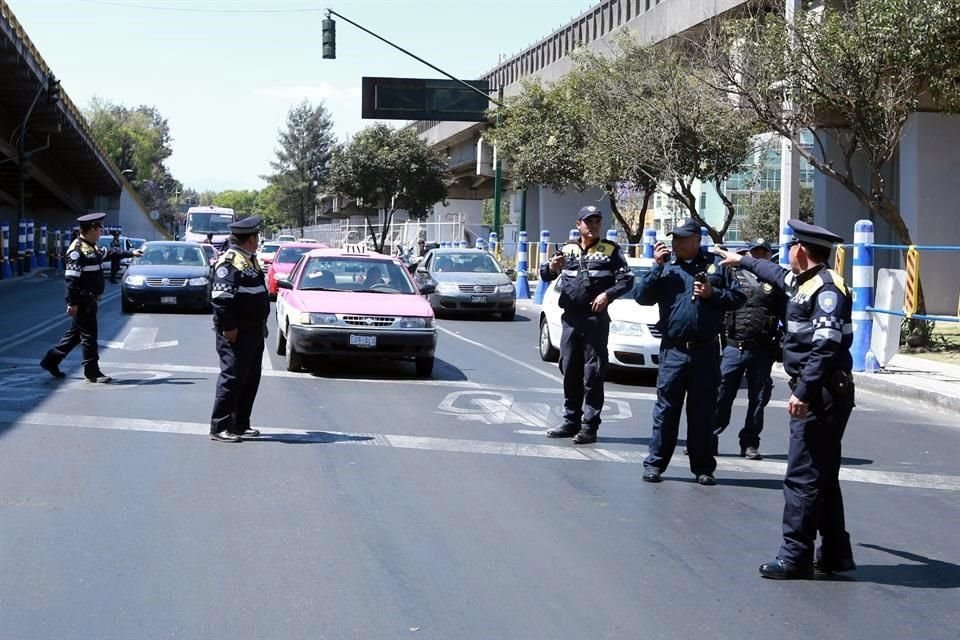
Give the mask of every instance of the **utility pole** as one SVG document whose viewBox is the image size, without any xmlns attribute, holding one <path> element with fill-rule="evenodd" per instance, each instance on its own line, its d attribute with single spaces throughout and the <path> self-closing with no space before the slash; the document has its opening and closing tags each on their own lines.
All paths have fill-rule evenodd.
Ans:
<svg viewBox="0 0 960 640">
<path fill-rule="evenodd" d="M 495 160 L 494 197 L 494 230 L 500 238 L 501 218 L 502 182 L 502 162 L 499 154 L 494 147 Z M 503 99 L 503 89 L 501 85 L 498 89 L 498 108 L 496 118 L 497 127 L 501 124 L 502 120 L 501 112 Z"/>
<path fill-rule="evenodd" d="M 786 227 L 789 220 L 799 217 L 799 167 L 800 155 L 792 140 L 785 136 L 781 140 L 780 223 L 780 231 Z M 801 0 L 785 0 L 785 19 L 790 30 L 795 28 L 796 13 L 800 10 Z M 788 90 L 783 110 L 788 113 L 793 107 L 790 94 Z M 792 45 L 794 41 L 791 33 L 789 40 L 791 50 L 786 55 L 792 55 Z"/>
</svg>

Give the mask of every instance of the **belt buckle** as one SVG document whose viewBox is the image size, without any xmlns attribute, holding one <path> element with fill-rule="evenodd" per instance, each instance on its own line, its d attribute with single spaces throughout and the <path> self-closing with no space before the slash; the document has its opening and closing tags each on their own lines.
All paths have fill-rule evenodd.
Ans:
<svg viewBox="0 0 960 640">
<path fill-rule="evenodd" d="M 692 349 L 696 347 L 697 343 L 693 341 L 686 341 L 685 340 L 684 345 L 686 349 Z"/>
</svg>

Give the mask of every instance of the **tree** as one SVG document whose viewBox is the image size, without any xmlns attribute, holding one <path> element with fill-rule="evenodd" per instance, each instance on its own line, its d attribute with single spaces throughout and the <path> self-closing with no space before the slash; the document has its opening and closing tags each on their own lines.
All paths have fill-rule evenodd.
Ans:
<svg viewBox="0 0 960 640">
<path fill-rule="evenodd" d="M 844 0 L 843 6 L 800 11 L 791 26 L 781 13 L 768 13 L 730 22 L 707 32 L 708 36 L 701 44 L 706 64 L 716 71 L 720 86 L 735 95 L 766 127 L 789 139 L 811 166 L 851 192 L 864 206 L 888 223 L 904 246 L 912 244 L 911 234 L 890 192 L 884 171 L 896 152 L 910 114 L 918 109 L 935 107 L 952 112 L 960 107 L 960 3 L 953 1 L 921 0 Z M 815 152 L 802 145 L 801 132 L 808 129 L 814 134 Z M 828 141 L 839 151 L 839 160 L 826 152 Z M 857 160 L 866 166 L 866 173 L 860 169 Z"/>
<path fill-rule="evenodd" d="M 361 201 L 367 211 L 381 209 L 385 212 L 384 223 L 379 235 L 374 230 L 374 243 L 377 251 L 383 252 L 395 211 L 402 209 L 413 219 L 424 219 L 434 204 L 445 200 L 448 192 L 449 177 L 447 160 L 419 138 L 412 129 L 395 129 L 383 124 L 375 124 L 356 134 L 350 143 L 335 150 L 327 184 L 328 191 Z"/>
<path fill-rule="evenodd" d="M 493 228 L 495 217 L 495 202 L 493 198 L 483 200 L 481 216 L 481 224 L 487 225 Z M 509 220 L 509 199 L 501 199 L 500 216 L 501 221 L 505 220 Z M 495 230 L 498 234 L 500 230 Z"/>
<path fill-rule="evenodd" d="M 741 237 L 746 239 L 765 238 L 774 243 L 778 241 L 780 230 L 780 193 L 776 191 L 766 191 L 760 193 L 746 209 L 745 219 L 741 226 Z M 799 220 L 813 224 L 814 218 L 813 188 L 802 188 L 800 192 Z"/>
<path fill-rule="evenodd" d="M 98 97 L 94 97 L 84 113 L 92 133 L 114 163 L 124 174 L 148 209 L 159 211 L 162 223 L 169 223 L 174 215 L 174 198 L 182 189 L 181 183 L 174 178 L 164 164 L 172 153 L 172 138 L 167 121 L 155 107 L 141 105 L 133 110 Z"/>
<path fill-rule="evenodd" d="M 302 230 L 314 212 L 318 194 L 329 174 L 335 139 L 332 132 L 332 119 L 324 104 L 313 106 L 305 100 L 288 111 L 286 130 L 279 131 L 279 147 L 276 151 L 276 160 L 270 163 L 274 173 L 263 178 L 275 188 L 275 199 L 280 210 L 289 216 L 288 221 Z"/>
<path fill-rule="evenodd" d="M 227 190 L 215 194 L 212 199 L 212 204 L 216 206 L 231 208 L 233 209 L 238 219 L 250 216 L 258 213 L 256 206 L 256 201 L 258 196 L 258 192 L 254 190 Z"/>
</svg>

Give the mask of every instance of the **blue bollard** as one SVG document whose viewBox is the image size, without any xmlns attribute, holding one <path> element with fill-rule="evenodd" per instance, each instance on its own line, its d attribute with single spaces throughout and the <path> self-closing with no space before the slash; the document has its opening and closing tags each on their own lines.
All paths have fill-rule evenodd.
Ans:
<svg viewBox="0 0 960 640">
<path fill-rule="evenodd" d="M 59 273 L 62 269 L 62 262 L 60 258 L 61 252 L 62 254 L 61 247 L 62 242 L 61 235 L 61 231 L 58 226 L 54 231 L 54 250 L 51 257 L 53 263 L 52 265 Z"/>
<path fill-rule="evenodd" d="M 0 227 L 0 241 L 2 241 L 2 245 L 0 245 L 0 274 L 1 279 L 9 279 L 13 277 L 10 264 L 9 250 L 10 240 L 10 229 L 8 224 L 2 224 Z"/>
<path fill-rule="evenodd" d="M 712 239 L 706 227 L 701 227 L 701 247 L 709 247 L 713 245 Z"/>
<path fill-rule="evenodd" d="M 643 257 L 648 258 L 654 258 L 654 249 L 657 239 L 657 234 L 655 229 L 649 229 L 649 228 L 644 231 L 643 238 L 644 249 L 643 253 Z"/>
<path fill-rule="evenodd" d="M 26 250 L 25 271 L 30 271 L 36 268 L 35 247 L 35 228 L 33 219 L 27 219 L 26 224 Z"/>
<path fill-rule="evenodd" d="M 40 232 L 41 238 L 38 259 L 38 265 L 41 267 L 45 267 L 49 266 L 48 255 L 49 251 L 48 244 L 47 224 L 43 224 L 40 228 Z"/>
<path fill-rule="evenodd" d="M 574 228 L 569 231 L 568 237 L 568 241 L 573 242 L 579 242 L 580 237 L 580 233 L 578 229 Z"/>
<path fill-rule="evenodd" d="M 614 229 L 608 229 L 606 233 L 606 240 L 612 242 L 616 243 L 618 240 L 618 232 Z"/>
<path fill-rule="evenodd" d="M 485 249 L 485 244 L 483 239 L 477 236 L 475 244 L 475 248 L 481 250 Z"/>
<path fill-rule="evenodd" d="M 779 249 L 780 253 L 779 258 L 779 264 L 784 268 L 789 269 L 789 251 L 786 245 L 791 242 L 794 236 L 792 228 L 785 226 L 781 229 L 780 238 L 780 244 Z"/>
<path fill-rule="evenodd" d="M 539 259 L 541 265 L 550 260 L 549 250 L 550 236 L 550 230 L 542 230 L 540 234 Z M 541 305 L 549 284 L 541 278 L 538 282 L 534 297 L 535 304 Z"/>
<path fill-rule="evenodd" d="M 488 237 L 489 251 L 495 254 L 497 249 L 498 238 L 498 234 L 494 231 L 490 232 Z"/>
<path fill-rule="evenodd" d="M 530 294 L 528 280 L 529 263 L 528 262 L 528 235 L 526 231 L 521 231 L 518 236 L 517 257 L 517 281 L 515 289 L 517 299 L 530 299 Z"/>
<path fill-rule="evenodd" d="M 853 337 L 851 352 L 854 372 L 877 371 L 877 361 L 870 349 L 873 325 L 871 313 L 866 309 L 874 304 L 874 268 L 872 248 L 874 241 L 874 224 L 868 220 L 860 220 L 855 223 L 852 281 L 853 306 L 852 311 Z"/>
</svg>

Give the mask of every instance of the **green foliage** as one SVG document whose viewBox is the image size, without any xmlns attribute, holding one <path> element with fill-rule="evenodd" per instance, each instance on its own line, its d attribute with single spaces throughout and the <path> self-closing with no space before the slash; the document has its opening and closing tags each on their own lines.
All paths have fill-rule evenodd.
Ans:
<svg viewBox="0 0 960 640">
<path fill-rule="evenodd" d="M 276 158 L 271 164 L 274 173 L 263 177 L 275 190 L 274 195 L 278 208 L 288 216 L 285 222 L 302 228 L 313 216 L 318 194 L 322 189 L 329 173 L 335 139 L 332 132 L 332 119 L 324 104 L 313 106 L 305 100 L 288 112 L 286 130 L 281 130 L 278 137 L 279 147 L 276 151 Z"/>
<path fill-rule="evenodd" d="M 776 191 L 767 191 L 759 194 L 754 201 L 746 208 L 746 218 L 741 227 L 741 238 L 748 239 L 763 237 L 768 239 L 772 242 L 776 242 L 779 237 L 780 229 L 780 193 Z M 803 187 L 800 191 L 799 219 L 812 224 L 814 220 L 814 212 L 813 189 Z"/>
<path fill-rule="evenodd" d="M 378 251 L 383 251 L 394 213 L 403 208 L 411 219 L 424 219 L 429 213 L 431 206 L 446 199 L 449 179 L 447 161 L 416 135 L 412 129 L 395 129 L 383 124 L 376 124 L 366 128 L 354 136 L 350 143 L 336 149 L 327 182 L 328 191 L 354 199 L 359 199 L 368 210 L 384 209 L 387 214 L 379 239 L 373 238 Z"/>
<path fill-rule="evenodd" d="M 483 200 L 481 218 L 481 224 L 488 225 L 492 228 L 494 224 L 495 200 L 491 198 Z M 505 198 L 501 200 L 500 215 L 501 225 L 505 221 L 509 221 L 509 200 Z"/>
<path fill-rule="evenodd" d="M 232 208 L 239 219 L 256 213 L 255 206 L 258 192 L 254 190 L 227 190 L 215 194 L 212 200 L 212 204 L 216 206 Z"/>
<path fill-rule="evenodd" d="M 882 172 L 895 155 L 909 114 L 924 107 L 956 111 L 960 106 L 960 3 L 953 0 L 849 0 L 820 9 L 800 11 L 793 27 L 777 12 L 726 22 L 718 36 L 709 38 L 704 49 L 708 55 L 705 63 L 717 70 L 721 81 L 767 127 L 791 139 L 814 168 L 842 185 L 893 228 L 902 244 L 912 244 L 909 232 Z M 840 151 L 839 159 L 820 160 L 815 152 L 801 147 L 800 131 L 813 130 L 817 147 L 823 148 L 829 138 Z M 863 158 L 869 170 L 859 172 L 855 158 Z M 789 99 L 790 109 L 784 110 L 784 99 Z"/>
<path fill-rule="evenodd" d="M 134 109 L 119 105 L 102 98 L 94 97 L 84 113 L 92 133 L 114 163 L 124 174 L 148 209 L 160 211 L 162 223 L 168 223 L 173 215 L 173 203 L 182 186 L 170 173 L 164 163 L 172 153 L 172 138 L 167 121 L 155 107 L 142 105 Z"/>
</svg>

